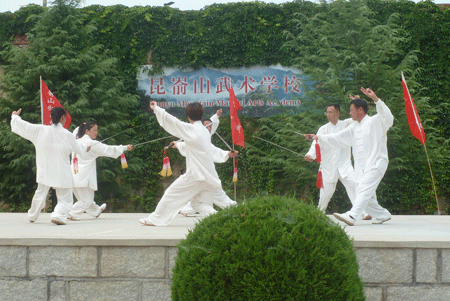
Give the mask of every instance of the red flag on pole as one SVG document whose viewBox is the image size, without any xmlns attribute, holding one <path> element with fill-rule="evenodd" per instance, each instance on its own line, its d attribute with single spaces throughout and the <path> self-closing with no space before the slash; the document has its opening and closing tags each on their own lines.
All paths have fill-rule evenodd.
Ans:
<svg viewBox="0 0 450 301">
<path fill-rule="evenodd" d="M 231 124 L 232 138 L 233 144 L 238 145 L 239 145 L 245 148 L 245 141 L 244 132 L 240 122 L 236 111 L 241 109 L 241 107 L 236 97 L 233 89 L 231 85 L 230 86 L 228 90 L 230 95 L 230 112 Z"/>
<path fill-rule="evenodd" d="M 412 135 L 420 141 L 424 146 L 425 140 L 425 135 L 423 127 L 421 123 L 420 118 L 412 98 L 407 87 L 405 79 L 402 72 L 402 81 L 404 96 L 406 112 L 408 122 Z"/>
<path fill-rule="evenodd" d="M 53 94 L 48 88 L 46 84 L 42 81 L 42 78 L 40 78 L 41 111 L 42 120 L 42 124 L 46 125 L 50 125 L 52 124 L 51 115 L 50 116 L 51 110 L 55 107 L 63 107 L 57 99 Z M 67 129 L 70 126 L 71 122 L 71 117 L 69 113 L 67 113 L 66 118 L 66 122 L 63 126 Z"/>
</svg>

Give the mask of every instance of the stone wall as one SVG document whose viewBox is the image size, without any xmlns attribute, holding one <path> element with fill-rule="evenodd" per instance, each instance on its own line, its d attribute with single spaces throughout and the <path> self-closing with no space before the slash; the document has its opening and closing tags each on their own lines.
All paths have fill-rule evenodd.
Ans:
<svg viewBox="0 0 450 301">
<path fill-rule="evenodd" d="M 97 301 L 104 300 L 129 300 L 170 300 L 170 284 L 171 272 L 176 255 L 176 247 L 58 247 L 32 246 L 28 247 L 12 246 L 0 246 L 0 301 L 19 301 L 93 300 Z"/>
<path fill-rule="evenodd" d="M 47 300 L 53 301 L 84 300 L 124 300 L 128 301 L 155 300 L 170 300 L 170 281 L 176 255 L 176 247 L 155 246 L 143 247 L 104 247 L 86 246 L 82 247 L 46 246 L 0 246 L 0 301 L 28 300 L 32 301 Z M 360 275 L 365 285 L 367 301 L 378 300 L 412 300 L 416 301 L 425 300 L 450 300 L 450 249 L 372 248 L 355 248 L 360 267 Z"/>
</svg>

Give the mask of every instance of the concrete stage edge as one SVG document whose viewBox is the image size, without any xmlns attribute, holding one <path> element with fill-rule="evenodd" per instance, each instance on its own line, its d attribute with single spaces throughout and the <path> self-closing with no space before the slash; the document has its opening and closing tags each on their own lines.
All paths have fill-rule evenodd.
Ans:
<svg viewBox="0 0 450 301">
<path fill-rule="evenodd" d="M 149 213 L 104 213 L 97 219 L 84 215 L 81 221 L 70 221 L 64 226 L 57 226 L 50 223 L 50 213 L 41 214 L 36 223 L 29 223 L 26 213 L 0 213 L 0 300 L 154 300 L 170 300 L 170 281 L 176 254 L 176 245 L 195 225 L 198 219 L 178 216 L 170 227 L 150 227 L 139 224 L 138 220 Z M 434 216 L 393 216 L 392 220 L 380 225 L 374 225 L 369 221 L 361 221 L 352 227 L 339 223 L 352 239 L 359 262 L 360 275 L 364 283 L 367 300 L 450 300 L 450 216 Z"/>
</svg>

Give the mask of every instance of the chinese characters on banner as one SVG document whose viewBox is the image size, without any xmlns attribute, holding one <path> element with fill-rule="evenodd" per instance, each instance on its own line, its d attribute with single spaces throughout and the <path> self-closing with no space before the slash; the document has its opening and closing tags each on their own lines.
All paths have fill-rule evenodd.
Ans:
<svg viewBox="0 0 450 301">
<path fill-rule="evenodd" d="M 183 71 L 168 68 L 164 70 L 164 75 L 150 76 L 142 71 L 138 79 L 138 86 L 140 90 L 144 90 L 147 96 L 157 101 L 159 106 L 166 109 L 172 113 L 182 115 L 185 106 L 190 102 L 196 101 L 202 103 L 206 111 L 214 112 L 217 107 L 229 108 L 229 96 L 227 86 L 232 86 L 245 115 L 258 117 L 272 115 L 281 112 L 282 107 L 287 108 L 294 112 L 299 111 L 301 103 L 299 99 L 301 92 L 300 86 L 303 79 L 300 71 L 294 68 L 287 68 L 279 66 L 263 66 L 235 69 L 204 69 L 192 71 Z M 184 108 L 177 112 L 176 108 Z"/>
</svg>

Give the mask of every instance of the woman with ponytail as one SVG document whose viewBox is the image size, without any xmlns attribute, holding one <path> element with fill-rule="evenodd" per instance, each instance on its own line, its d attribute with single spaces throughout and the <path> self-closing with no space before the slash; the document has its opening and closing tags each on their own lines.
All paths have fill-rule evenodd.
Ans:
<svg viewBox="0 0 450 301">
<path fill-rule="evenodd" d="M 102 213 L 106 206 L 105 203 L 99 206 L 94 202 L 94 194 L 97 189 L 97 181 L 96 158 L 103 157 L 118 158 L 125 150 L 130 151 L 135 147 L 132 145 L 121 145 L 113 146 L 102 143 L 96 140 L 98 132 L 98 125 L 93 120 L 80 125 L 73 133 L 80 142 L 87 146 L 91 146 L 90 152 L 83 158 L 79 158 L 76 153 L 72 154 L 72 162 L 74 185 L 73 191 L 77 201 L 73 206 L 69 214 L 69 219 L 74 220 L 79 220 L 80 215 L 85 212 L 92 216 L 97 217 Z"/>
</svg>

